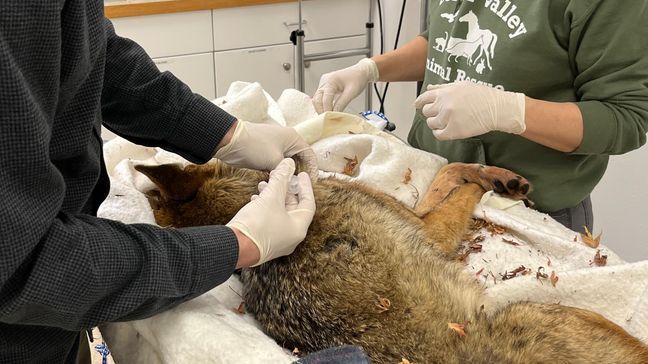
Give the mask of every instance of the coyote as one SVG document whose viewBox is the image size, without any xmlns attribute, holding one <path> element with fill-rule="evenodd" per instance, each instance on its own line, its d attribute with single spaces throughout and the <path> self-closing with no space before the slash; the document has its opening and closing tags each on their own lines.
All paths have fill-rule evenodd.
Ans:
<svg viewBox="0 0 648 364">
<path fill-rule="evenodd" d="M 462 237 L 469 225 L 473 208 L 485 191 L 491 189 L 516 199 L 525 199 L 530 187 L 527 180 L 506 169 L 475 164 L 452 163 L 442 168 L 414 211 L 384 193 L 363 184 L 331 178 L 320 180 L 313 184 L 317 211 L 305 239 L 292 254 L 241 272 L 246 309 L 253 314 L 267 334 L 288 349 L 297 348 L 304 353 L 344 344 L 360 345 L 375 363 L 398 363 L 406 359 L 413 363 L 648 363 L 648 347 L 615 324 L 595 312 L 553 304 L 516 303 L 492 312 L 482 289 L 454 258 Z M 232 168 L 219 161 L 205 165 L 181 167 L 177 165 L 136 166 L 156 184 L 159 189 L 150 197 L 157 223 L 163 226 L 180 227 L 227 223 L 257 190 L 258 183 L 268 178 L 267 172 Z"/>
</svg>

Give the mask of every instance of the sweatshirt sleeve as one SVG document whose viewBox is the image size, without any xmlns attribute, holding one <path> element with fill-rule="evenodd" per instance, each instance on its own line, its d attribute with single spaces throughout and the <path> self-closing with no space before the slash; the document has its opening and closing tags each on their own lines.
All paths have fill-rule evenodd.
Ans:
<svg viewBox="0 0 648 364">
<path fill-rule="evenodd" d="M 61 29 L 58 17 L 58 2 L 17 2 L 0 12 L 0 323 L 47 326 L 76 331 L 110 321 L 145 318 L 207 291 L 228 279 L 234 270 L 238 255 L 237 241 L 232 231 L 223 225 L 181 229 L 165 229 L 150 225 L 129 225 L 88 215 L 65 208 L 66 196 L 79 195 L 79 183 L 97 177 L 98 173 L 82 173 L 87 166 L 72 158 L 65 168 L 79 168 L 77 184 L 67 184 L 61 172 L 51 159 L 51 152 L 62 148 L 52 141 L 52 129 L 60 103 L 60 76 L 64 71 L 61 62 Z M 181 119 L 188 124 L 196 124 L 200 118 L 186 110 Z M 82 150 L 84 145 L 81 139 L 78 144 Z M 88 129 L 94 127 L 88 119 Z M 180 86 L 169 86 L 178 91 Z M 223 114 L 213 109 L 216 116 Z M 193 105 L 187 96 L 187 105 Z M 91 170 L 99 169 L 98 163 Z"/>
<path fill-rule="evenodd" d="M 157 146 L 178 154 L 195 163 L 203 163 L 211 159 L 218 144 L 236 119 L 229 114 L 201 96 L 193 93 L 188 87 L 169 72 L 160 72 L 155 64 L 141 47 L 130 39 L 118 37 L 111 22 L 105 18 L 104 24 L 107 43 L 104 88 L 102 96 L 102 113 L 104 125 L 112 131 L 140 145 Z"/>
<path fill-rule="evenodd" d="M 571 1 L 566 16 L 571 28 L 569 43 L 569 53 L 571 66 L 575 75 L 575 84 L 577 103 L 583 116 L 584 128 L 583 141 L 573 154 L 621 154 L 635 149 L 645 144 L 648 130 L 648 51 L 648 2 L 640 0 L 614 1 L 591 0 L 587 1 Z"/>
</svg>

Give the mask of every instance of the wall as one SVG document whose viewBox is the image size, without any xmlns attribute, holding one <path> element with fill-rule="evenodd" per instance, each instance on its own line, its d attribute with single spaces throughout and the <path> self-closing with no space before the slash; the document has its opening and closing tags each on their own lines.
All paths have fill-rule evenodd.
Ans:
<svg viewBox="0 0 648 364">
<path fill-rule="evenodd" d="M 621 156 L 613 156 L 605 176 L 592 194 L 594 211 L 595 235 L 603 231 L 602 242 L 627 261 L 648 260 L 648 192 L 648 170 L 646 162 L 648 158 L 648 146 Z M 394 134 L 405 139 L 414 115 L 413 102 L 416 96 L 416 84 L 408 82 L 404 83 L 392 83 L 389 87 L 385 109 L 386 116 L 398 126 Z M 395 0 L 382 0 L 386 36 L 385 49 L 390 51 L 394 44 L 402 2 Z M 399 45 L 419 34 L 421 0 L 414 1 L 410 0 L 407 4 Z M 378 52 L 380 48 L 377 30 L 379 18 L 375 17 L 376 31 L 376 41 L 374 49 Z M 374 96 L 373 108 L 377 110 L 380 105 Z"/>
</svg>

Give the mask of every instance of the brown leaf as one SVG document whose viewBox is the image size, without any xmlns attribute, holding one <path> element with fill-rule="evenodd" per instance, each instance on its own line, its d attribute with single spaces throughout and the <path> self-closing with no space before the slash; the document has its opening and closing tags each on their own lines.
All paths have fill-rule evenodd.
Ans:
<svg viewBox="0 0 648 364">
<path fill-rule="evenodd" d="M 240 315 L 243 315 L 245 312 L 245 306 L 244 302 L 241 302 L 238 307 L 239 308 L 232 308 L 232 311 Z"/>
<path fill-rule="evenodd" d="M 389 299 L 382 297 L 381 297 L 377 295 L 378 301 L 376 304 L 380 313 L 385 312 L 389 310 L 391 306 L 391 303 Z"/>
<path fill-rule="evenodd" d="M 401 182 L 408 185 L 411 181 L 412 177 L 411 178 L 412 172 L 413 171 L 409 168 L 407 168 L 407 170 L 404 176 L 404 180 Z"/>
<path fill-rule="evenodd" d="M 536 277 L 537 279 L 544 278 L 548 278 L 548 276 L 547 274 L 542 271 L 544 271 L 544 267 L 540 266 L 537 271 L 536 273 Z"/>
<path fill-rule="evenodd" d="M 600 245 L 600 241 L 602 236 L 602 232 L 597 236 L 595 238 L 585 225 L 584 226 L 585 232 L 585 234 L 581 234 L 582 239 L 585 244 L 592 248 L 596 248 Z"/>
<path fill-rule="evenodd" d="M 502 241 L 508 244 L 515 246 L 520 246 L 521 244 L 515 241 L 510 239 L 502 238 Z"/>
<path fill-rule="evenodd" d="M 555 271 L 552 271 L 550 278 L 551 283 L 553 287 L 556 287 L 557 281 L 558 283 L 559 278 L 555 273 Z"/>
<path fill-rule="evenodd" d="M 602 255 L 600 254 L 600 250 L 597 250 L 597 251 L 592 262 L 589 264 L 594 264 L 597 266 L 605 266 L 607 263 L 607 255 Z"/>
<path fill-rule="evenodd" d="M 356 154 L 353 159 L 345 157 L 344 158 L 347 162 L 343 170 L 343 173 L 349 176 L 352 176 L 358 164 L 358 159 Z"/>
<path fill-rule="evenodd" d="M 448 323 L 448 328 L 456 332 L 462 338 L 466 336 L 465 330 L 466 326 L 469 322 L 468 320 L 467 322 L 462 324 L 460 323 L 451 323 L 453 322 Z"/>
</svg>

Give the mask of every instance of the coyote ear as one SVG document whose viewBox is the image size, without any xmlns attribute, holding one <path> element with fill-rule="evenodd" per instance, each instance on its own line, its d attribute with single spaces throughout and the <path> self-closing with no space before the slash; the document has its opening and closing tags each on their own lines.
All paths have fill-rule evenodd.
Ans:
<svg viewBox="0 0 648 364">
<path fill-rule="evenodd" d="M 145 175 L 159 188 L 161 197 L 166 200 L 182 201 L 186 201 L 195 197 L 197 191 L 204 183 L 209 178 L 213 176 L 215 170 L 213 166 L 197 166 L 189 165 L 183 169 L 181 165 L 177 164 L 166 164 L 157 166 L 135 165 L 135 169 Z"/>
</svg>

